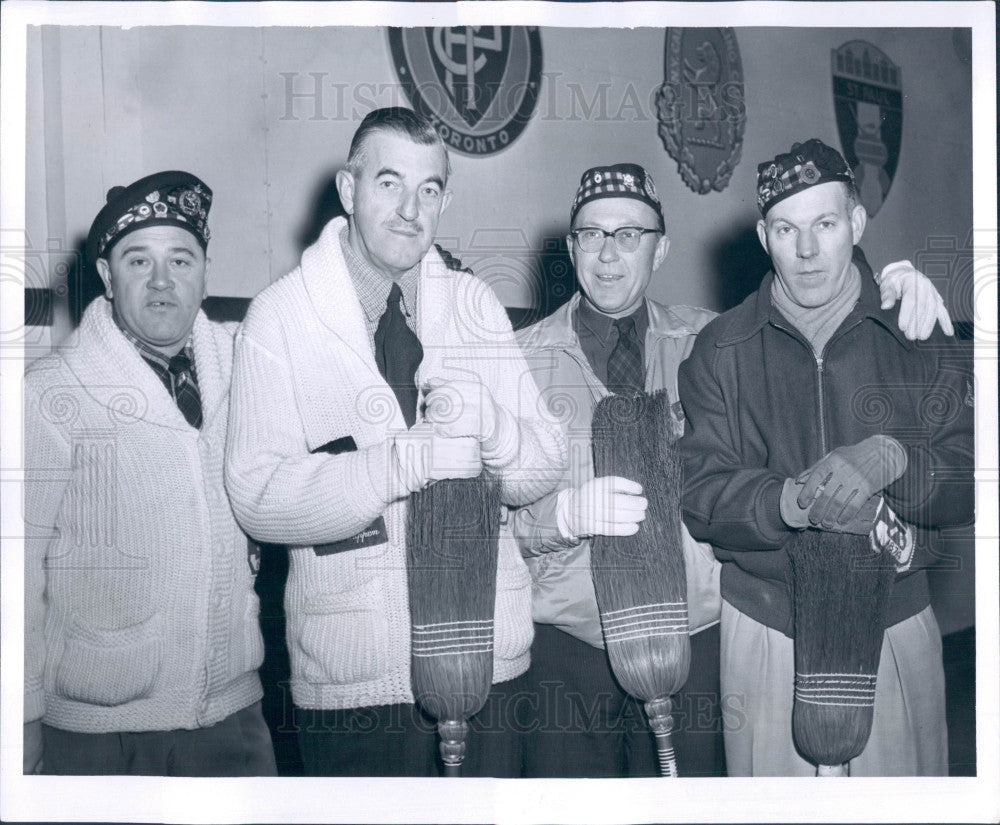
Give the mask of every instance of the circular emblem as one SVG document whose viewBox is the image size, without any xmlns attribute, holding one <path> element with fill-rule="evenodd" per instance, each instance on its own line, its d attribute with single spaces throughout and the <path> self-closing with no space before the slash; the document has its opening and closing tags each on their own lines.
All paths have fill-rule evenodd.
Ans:
<svg viewBox="0 0 1000 825">
<path fill-rule="evenodd" d="M 537 27 L 472 26 L 468 27 L 389 28 L 388 35 L 395 71 L 415 110 L 431 122 L 449 149 L 471 156 L 488 156 L 508 148 L 521 133 L 534 113 L 540 89 L 542 57 L 540 36 Z"/>
<path fill-rule="evenodd" d="M 818 170 L 811 161 L 801 168 L 800 175 L 803 181 L 810 184 L 814 183 L 820 176 Z"/>
<path fill-rule="evenodd" d="M 185 190 L 177 195 L 177 202 L 179 209 L 187 215 L 194 215 L 201 209 L 201 198 L 192 190 Z"/>
<path fill-rule="evenodd" d="M 161 201 L 159 201 L 153 204 L 153 211 L 157 217 L 162 217 L 166 216 L 168 212 L 168 208 L 167 204 Z"/>
<path fill-rule="evenodd" d="M 148 218 L 152 214 L 152 210 L 151 206 L 147 203 L 142 203 L 137 208 L 137 214 L 140 219 L 144 219 Z"/>
</svg>

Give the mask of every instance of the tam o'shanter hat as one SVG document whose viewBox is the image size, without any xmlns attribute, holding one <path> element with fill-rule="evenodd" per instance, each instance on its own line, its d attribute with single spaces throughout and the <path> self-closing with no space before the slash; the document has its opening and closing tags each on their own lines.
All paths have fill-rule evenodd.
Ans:
<svg viewBox="0 0 1000 825">
<path fill-rule="evenodd" d="M 651 207 L 657 213 L 661 231 L 664 227 L 661 204 L 651 177 L 641 165 L 629 163 L 622 163 L 608 166 L 593 167 L 583 174 L 571 211 L 570 222 L 572 223 L 581 207 L 588 202 L 604 198 L 629 198 L 641 201 Z"/>
<path fill-rule="evenodd" d="M 777 155 L 774 159 L 758 165 L 757 200 L 760 213 L 765 216 L 773 205 L 805 189 L 818 184 L 832 182 L 843 182 L 855 189 L 855 181 L 852 170 L 840 153 L 817 138 L 812 138 L 803 143 L 794 143 L 790 152 Z"/>
<path fill-rule="evenodd" d="M 176 225 L 188 230 L 205 251 L 210 237 L 207 219 L 212 200 L 212 190 L 196 176 L 182 171 L 164 171 L 143 178 L 126 187 L 116 186 L 108 191 L 106 203 L 93 222 L 87 239 L 87 257 L 91 262 L 106 256 L 114 245 L 129 233 L 142 228 L 159 225 Z"/>
</svg>

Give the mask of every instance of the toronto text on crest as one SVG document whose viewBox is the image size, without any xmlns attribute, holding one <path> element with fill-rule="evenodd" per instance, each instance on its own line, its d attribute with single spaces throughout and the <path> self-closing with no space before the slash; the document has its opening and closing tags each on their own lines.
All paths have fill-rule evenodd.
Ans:
<svg viewBox="0 0 1000 825">
<path fill-rule="evenodd" d="M 415 110 L 430 120 L 449 148 L 469 156 L 488 156 L 507 148 L 521 134 L 534 112 L 539 92 L 542 62 L 540 35 L 536 27 L 473 26 L 469 27 L 390 28 L 388 36 L 395 71 Z"/>
</svg>

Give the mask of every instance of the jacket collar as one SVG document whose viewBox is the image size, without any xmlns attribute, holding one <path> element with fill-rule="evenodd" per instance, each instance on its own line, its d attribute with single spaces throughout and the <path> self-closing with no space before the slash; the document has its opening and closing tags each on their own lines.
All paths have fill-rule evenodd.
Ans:
<svg viewBox="0 0 1000 825">
<path fill-rule="evenodd" d="M 786 328 L 790 324 L 771 302 L 771 288 L 775 276 L 772 269 L 764 277 L 758 289 L 727 315 L 730 320 L 725 332 L 716 343 L 717 347 L 727 347 L 743 342 L 757 334 L 765 325 L 770 324 Z M 855 248 L 854 262 L 861 276 L 861 292 L 858 303 L 840 326 L 865 318 L 871 319 L 889 331 L 904 348 L 911 349 L 915 344 L 907 340 L 888 311 L 881 309 L 879 288 L 875 282 L 872 271 L 858 248 Z"/>
<path fill-rule="evenodd" d="M 521 339 L 525 347 L 533 351 L 548 349 L 558 349 L 565 350 L 579 348 L 579 342 L 573 327 L 573 316 L 582 299 L 582 295 L 578 290 L 569 301 L 529 329 Z M 647 332 L 647 343 L 667 338 L 685 337 L 695 334 L 699 331 L 675 313 L 670 307 L 645 298 L 649 321 Z"/>
<path fill-rule="evenodd" d="M 79 349 L 70 348 L 65 360 L 86 393 L 111 411 L 111 420 L 125 423 L 142 421 L 174 429 L 190 429 L 189 425 L 160 379 L 121 332 L 113 320 L 111 302 L 102 296 L 93 300 L 84 313 L 76 339 Z M 199 309 L 192 333 L 192 338 L 203 416 L 202 432 L 207 432 L 213 418 L 228 402 L 232 350 L 230 333 L 218 328 Z M 229 343 L 220 348 L 217 338 L 221 335 L 229 339 Z"/>
</svg>

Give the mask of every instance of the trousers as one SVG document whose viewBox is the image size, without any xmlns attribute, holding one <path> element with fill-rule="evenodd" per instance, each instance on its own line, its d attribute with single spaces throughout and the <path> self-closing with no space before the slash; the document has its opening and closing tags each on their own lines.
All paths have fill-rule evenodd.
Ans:
<svg viewBox="0 0 1000 825">
<path fill-rule="evenodd" d="M 931 606 L 886 630 L 877 674 L 873 724 L 866 749 L 848 765 L 851 776 L 948 776 L 947 735 L 941 635 Z M 730 776 L 814 776 L 817 768 L 798 753 L 793 740 L 792 713 L 794 694 L 794 641 L 787 636 L 752 619 L 723 600 L 721 628 L 721 683 L 726 702 L 724 734 L 727 764 Z"/>
<path fill-rule="evenodd" d="M 43 725 L 43 773 L 59 775 L 138 775 L 204 777 L 241 776 L 276 776 L 277 772 L 270 734 L 261 712 L 261 703 L 257 702 L 208 727 L 189 730 L 107 733 L 78 733 Z"/>
<path fill-rule="evenodd" d="M 623 691 L 614 678 L 606 653 L 550 625 L 536 624 L 529 671 L 532 695 L 532 718 L 526 723 L 525 776 L 537 778 L 660 776 L 660 772 L 654 739 L 641 704 Z M 680 692 L 673 697 L 673 742 L 680 776 L 725 776 L 725 768 L 719 686 L 719 633 L 717 624 L 691 637 L 692 653 L 688 680 Z"/>
</svg>

